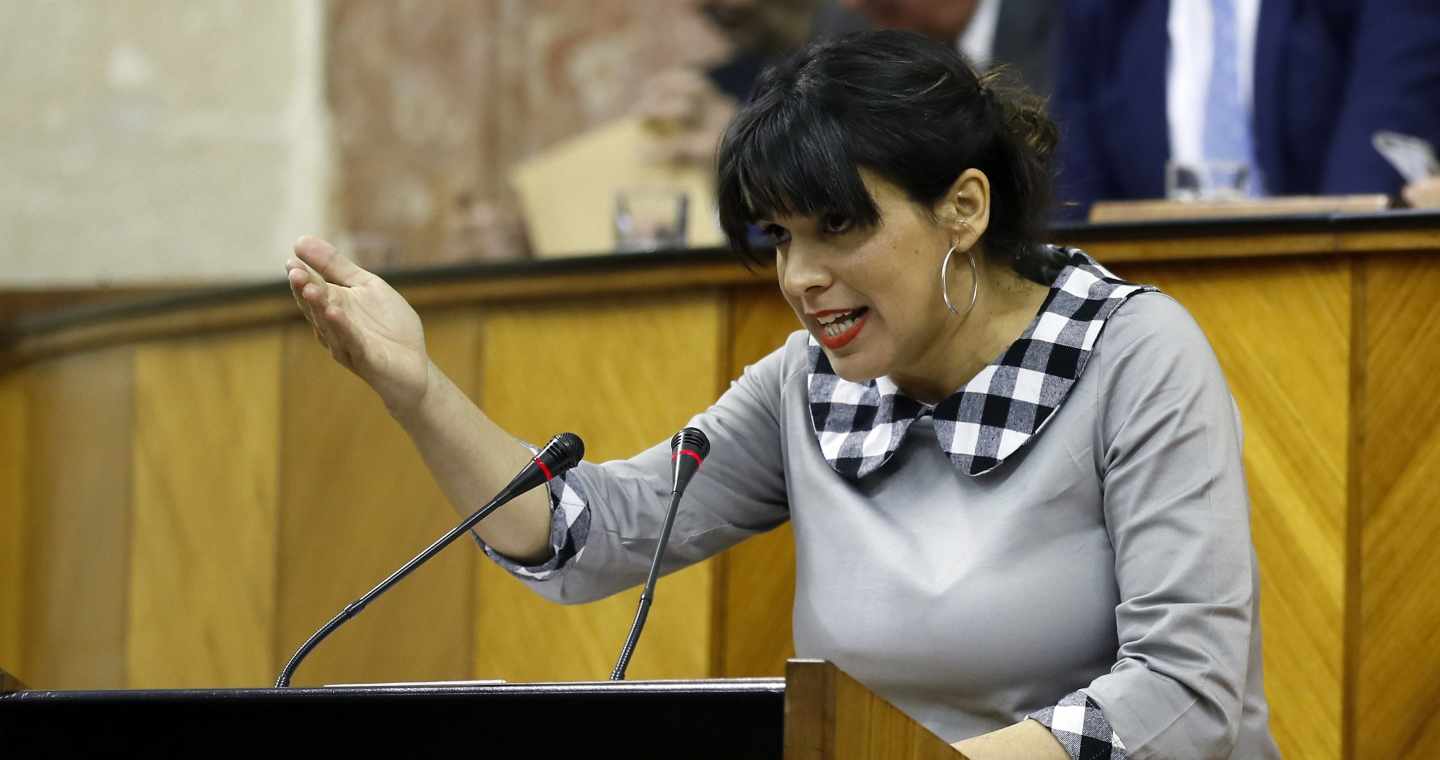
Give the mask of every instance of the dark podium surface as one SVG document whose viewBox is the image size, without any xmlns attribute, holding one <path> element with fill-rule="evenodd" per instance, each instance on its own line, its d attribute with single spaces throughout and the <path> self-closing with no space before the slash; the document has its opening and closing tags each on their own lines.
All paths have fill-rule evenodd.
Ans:
<svg viewBox="0 0 1440 760">
<path fill-rule="evenodd" d="M 323 688 L 120 691 L 23 691 L 0 696 L 0 753 L 8 757 L 145 756 L 201 756 L 317 750 L 328 756 L 341 752 L 412 757 L 464 752 L 465 756 L 523 758 L 580 752 L 626 757 L 781 758 L 783 750 L 785 680 L 781 679 L 732 679 L 726 680 L 477 685 L 364 686 Z"/>
</svg>

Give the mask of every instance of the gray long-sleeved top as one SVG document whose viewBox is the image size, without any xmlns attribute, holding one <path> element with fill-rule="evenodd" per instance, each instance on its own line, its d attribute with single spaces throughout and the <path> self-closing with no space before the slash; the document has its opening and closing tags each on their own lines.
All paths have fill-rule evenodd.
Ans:
<svg viewBox="0 0 1440 760">
<path fill-rule="evenodd" d="M 1257 563 L 1251 540 L 1238 417 L 1214 353 L 1190 315 L 1167 295 L 1151 292 L 1132 296 L 1109 317 L 1081 374 L 1040 434 L 982 476 L 967 475 L 938 447 L 931 419 L 916 419 L 880 470 L 858 481 L 842 477 L 822 453 L 811 411 L 814 358 L 803 331 L 747 370 L 714 405 L 691 421 L 711 438 L 711 454 L 687 490 L 667 552 L 666 571 L 674 571 L 790 519 L 794 529 L 798 573 L 793 625 L 796 655 L 830 660 L 950 742 L 1009 725 L 1079 689 L 1099 705 L 1131 758 L 1277 758 L 1262 684 Z M 556 492 L 555 557 L 545 566 L 521 568 L 489 552 L 548 599 L 571 603 L 604 597 L 643 582 L 668 501 L 670 450 L 663 442 L 631 459 L 579 465 Z"/>
</svg>

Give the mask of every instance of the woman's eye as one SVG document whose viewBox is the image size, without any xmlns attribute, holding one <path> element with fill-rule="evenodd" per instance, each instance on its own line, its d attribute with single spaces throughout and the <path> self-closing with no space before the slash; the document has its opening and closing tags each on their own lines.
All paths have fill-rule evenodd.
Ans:
<svg viewBox="0 0 1440 760">
<path fill-rule="evenodd" d="M 842 214 L 834 213 L 830 213 L 822 216 L 820 225 L 823 232 L 827 234 L 834 235 L 842 234 L 850 230 L 852 226 L 852 222 L 850 218 Z"/>
<path fill-rule="evenodd" d="M 780 244 L 788 240 L 789 234 L 788 229 L 776 224 L 768 224 L 761 227 L 762 232 L 776 245 Z"/>
</svg>

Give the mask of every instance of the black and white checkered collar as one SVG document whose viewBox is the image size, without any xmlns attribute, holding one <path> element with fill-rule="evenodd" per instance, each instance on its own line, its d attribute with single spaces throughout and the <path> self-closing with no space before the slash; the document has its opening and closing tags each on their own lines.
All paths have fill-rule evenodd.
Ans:
<svg viewBox="0 0 1440 760">
<path fill-rule="evenodd" d="M 808 394 L 812 421 L 824 456 L 837 472 L 853 481 L 881 468 L 897 450 L 910 424 L 927 414 L 933 417 L 937 441 L 957 467 L 973 477 L 991 471 L 1041 432 L 1077 381 L 1108 318 L 1129 296 L 1154 289 L 1121 280 L 1078 249 L 1061 249 L 1070 259 L 1055 280 L 1042 307 L 1020 338 L 958 391 L 933 406 L 907 398 L 887 376 L 861 384 L 836 376 L 827 357 L 813 336 L 809 340 Z"/>
</svg>

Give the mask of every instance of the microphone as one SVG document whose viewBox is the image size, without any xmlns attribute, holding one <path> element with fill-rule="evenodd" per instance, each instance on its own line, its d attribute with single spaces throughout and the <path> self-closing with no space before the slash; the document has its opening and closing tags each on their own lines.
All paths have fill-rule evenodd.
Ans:
<svg viewBox="0 0 1440 760">
<path fill-rule="evenodd" d="M 482 511 L 476 522 L 488 515 L 492 511 L 522 493 L 550 480 L 577 465 L 584 457 L 584 443 L 577 434 L 567 432 L 554 436 L 519 474 L 512 479 Z"/>
<path fill-rule="evenodd" d="M 709 440 L 701 430 L 687 426 L 672 438 L 672 484 L 671 501 L 638 606 L 637 613 L 617 663 L 612 671 L 610 680 L 624 680 L 626 670 L 632 656 L 650 609 L 663 555 L 678 509 L 678 505 L 685 489 L 709 452 Z"/>
<path fill-rule="evenodd" d="M 709 451 L 709 440 L 700 429 L 687 427 L 676 434 L 672 439 L 672 494 L 683 493 L 690 480 L 698 470 Z"/>
<path fill-rule="evenodd" d="M 318 644 L 378 597 L 494 511 L 517 496 L 571 469 L 583 459 L 584 443 L 576 434 L 566 432 L 553 437 L 546 445 L 491 501 L 468 517 L 356 601 L 348 605 L 343 611 L 310 637 L 295 653 L 277 679 L 275 688 L 286 688 L 299 664 Z"/>
</svg>

